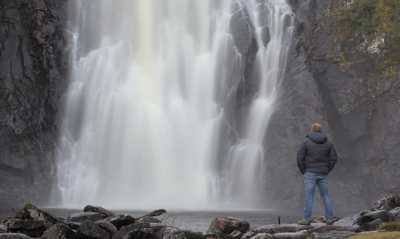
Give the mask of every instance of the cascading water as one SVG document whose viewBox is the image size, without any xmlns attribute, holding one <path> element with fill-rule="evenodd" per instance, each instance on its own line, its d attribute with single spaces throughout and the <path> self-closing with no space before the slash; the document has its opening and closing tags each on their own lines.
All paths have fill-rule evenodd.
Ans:
<svg viewBox="0 0 400 239">
<path fill-rule="evenodd" d="M 94 203 L 111 208 L 152 208 L 157 207 L 180 208 L 209 208 L 219 205 L 217 192 L 224 191 L 218 188 L 216 167 L 218 147 L 221 125 L 224 115 L 224 106 L 220 99 L 230 75 L 221 72 L 233 72 L 234 65 L 229 63 L 234 51 L 232 37 L 229 32 L 232 0 L 99 0 L 95 3 L 84 0 L 74 0 L 73 17 L 75 50 L 73 56 L 71 78 L 66 105 L 64 124 L 59 145 L 58 164 L 58 189 L 61 193 L 62 207 L 80 207 L 85 204 Z M 245 138 L 231 150 L 230 168 L 231 192 L 238 188 L 240 193 L 234 197 L 242 206 L 251 207 L 260 185 L 252 175 L 263 175 L 257 173 L 263 160 L 262 142 L 276 96 L 276 87 L 285 65 L 286 46 L 290 40 L 287 21 L 290 11 L 284 0 L 274 0 L 266 1 L 268 15 L 265 19 L 258 14 L 264 3 L 258 0 L 246 0 L 241 2 L 252 15 L 252 21 L 257 30 L 257 39 L 259 50 L 256 61 L 260 80 L 260 92 L 250 107 Z M 261 30 L 267 24 L 272 40 L 265 46 Z"/>
<path fill-rule="evenodd" d="M 82 0 L 76 2 L 80 14 L 76 32 L 77 36 L 77 57 L 74 61 L 73 77 L 69 91 L 64 131 L 61 142 L 59 160 L 59 186 L 64 206 L 80 206 L 85 203 L 93 202 L 113 208 L 179 207 L 183 208 L 206 207 L 211 200 L 210 187 L 214 178 L 212 167 L 215 157 L 219 124 L 223 113 L 216 101 L 216 69 L 221 48 L 229 38 L 229 1 L 201 0 L 171 0 L 98 0 L 95 7 Z M 83 49 L 87 44 L 94 49 Z"/>
<path fill-rule="evenodd" d="M 279 82 L 283 75 L 286 68 L 287 56 L 288 51 L 291 41 L 291 37 L 293 29 L 293 14 L 289 6 L 285 0 L 271 0 L 267 1 L 251 0 L 247 0 L 242 2 L 247 8 L 256 31 L 256 37 L 258 48 L 259 48 L 256 56 L 256 65 L 253 73 L 259 81 L 259 87 L 258 92 L 250 104 L 248 116 L 245 124 L 244 135 L 237 145 L 232 146 L 228 156 L 228 168 L 227 172 L 228 192 L 234 204 L 244 205 L 254 207 L 265 205 L 263 199 L 265 180 L 265 164 L 269 161 L 264 152 L 264 138 L 269 122 L 274 110 L 274 105 L 277 98 Z"/>
</svg>

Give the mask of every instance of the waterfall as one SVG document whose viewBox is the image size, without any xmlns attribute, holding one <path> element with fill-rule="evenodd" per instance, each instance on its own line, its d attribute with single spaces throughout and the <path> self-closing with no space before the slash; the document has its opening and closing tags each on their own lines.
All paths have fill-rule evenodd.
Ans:
<svg viewBox="0 0 400 239">
<path fill-rule="evenodd" d="M 293 28 L 293 14 L 290 7 L 285 0 L 271 0 L 267 1 L 251 0 L 247 0 L 242 2 L 248 10 L 252 22 L 255 28 L 257 44 L 259 48 L 256 57 L 256 65 L 253 74 L 259 81 L 259 86 L 258 91 L 251 103 L 248 110 L 248 115 L 244 125 L 244 135 L 237 144 L 232 146 L 228 155 L 227 186 L 228 194 L 235 205 L 257 207 L 265 204 L 264 199 L 266 163 L 270 160 L 274 160 L 269 155 L 265 155 L 265 151 L 264 138 L 267 131 L 268 124 L 273 113 L 278 94 L 279 84 L 284 74 L 286 67 L 288 49 L 290 45 Z"/>
<path fill-rule="evenodd" d="M 221 204 L 221 184 L 217 183 L 220 176 L 217 167 L 219 142 L 227 139 L 220 138 L 225 107 L 222 96 L 230 75 L 222 73 L 233 71 L 234 64 L 227 64 L 236 53 L 229 27 L 232 0 L 98 0 L 94 3 L 86 0 L 74 0 L 71 12 L 71 27 L 74 34 L 71 75 L 58 151 L 57 189 L 61 195 L 61 201 L 57 203 L 63 207 L 80 207 L 85 204 L 94 203 L 110 208 L 153 208 L 157 207 L 178 208 L 208 208 Z M 251 14 L 253 24 L 257 30 L 257 41 L 259 48 L 256 60 L 260 81 L 260 90 L 250 107 L 245 137 L 230 150 L 229 172 L 232 192 L 239 188 L 247 188 L 240 193 L 257 196 L 256 175 L 264 175 L 259 165 L 264 162 L 262 143 L 276 97 L 277 85 L 285 67 L 287 46 L 290 38 L 287 21 L 291 12 L 284 0 L 272 0 L 268 1 L 248 0 L 242 2 Z M 263 33 L 267 25 L 272 39 L 266 44 Z M 269 9 L 265 19 L 258 14 L 264 5 Z M 246 204 L 254 202 L 239 195 L 237 201 Z"/>
</svg>

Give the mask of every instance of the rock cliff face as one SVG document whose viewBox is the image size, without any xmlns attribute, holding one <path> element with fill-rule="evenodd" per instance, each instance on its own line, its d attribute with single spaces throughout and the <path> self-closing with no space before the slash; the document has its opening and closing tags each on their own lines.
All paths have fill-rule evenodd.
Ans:
<svg viewBox="0 0 400 239">
<path fill-rule="evenodd" d="M 265 139 L 268 185 L 265 191 L 267 200 L 265 205 L 286 208 L 302 208 L 303 180 L 297 169 L 295 160 L 296 152 L 312 122 L 319 121 L 323 123 L 330 138 L 336 144 L 340 157 L 337 167 L 331 176 L 332 192 L 336 208 L 344 210 L 362 208 L 385 192 L 400 191 L 400 160 L 400 76 L 385 77 L 372 71 L 376 55 L 358 53 L 353 55 L 352 63 L 344 66 L 333 59 L 340 54 L 341 45 L 335 39 L 335 27 L 329 14 L 337 0 L 289 0 L 296 17 L 296 32 L 288 59 L 287 73 L 280 86 L 280 96 Z M 54 173 L 54 150 L 59 126 L 57 116 L 61 109 L 62 97 L 66 87 L 68 52 L 68 43 L 65 36 L 65 25 L 67 0 L 0 0 L 0 172 L 0 208 L 13 206 L 27 201 L 42 202 L 48 197 Z M 232 78 L 231 88 L 227 89 L 224 103 L 228 105 L 226 137 L 235 141 L 243 112 L 255 91 L 256 83 L 251 80 L 251 71 L 257 49 L 254 37 L 254 29 L 248 20 L 248 16 L 238 4 L 230 25 L 234 43 L 243 58 L 241 62 L 231 63 L 238 64 Z M 228 149 L 231 142 L 227 142 L 222 151 Z"/>
<path fill-rule="evenodd" d="M 289 57 L 286 76 L 281 85 L 281 96 L 265 140 L 269 168 L 267 173 L 269 186 L 267 190 L 269 203 L 278 207 L 302 207 L 302 176 L 298 173 L 295 161 L 296 151 L 308 130 L 311 123 L 315 121 L 322 122 L 332 141 L 336 144 L 340 157 L 338 164 L 331 176 L 331 189 L 336 208 L 340 210 L 356 210 L 369 204 L 383 193 L 400 190 L 399 176 L 400 138 L 400 80 L 398 72 L 389 78 L 373 70 L 379 56 L 360 51 L 353 54 L 351 64 L 342 65 L 331 56 L 339 55 L 342 48 L 341 43 L 336 40 L 336 32 L 334 20 L 329 16 L 336 4 L 344 3 L 344 1 L 328 0 L 290 0 L 296 16 L 296 34 Z M 360 45 L 354 44 L 346 47 L 361 49 Z"/>
<path fill-rule="evenodd" d="M 50 188 L 51 176 L 54 172 L 53 151 L 57 137 L 57 114 L 60 110 L 60 102 L 66 86 L 65 81 L 67 69 L 67 44 L 64 32 L 65 30 L 66 0 L 0 0 L 0 123 L 0 208 L 10 207 L 28 201 L 42 202 L 47 198 Z"/>
</svg>

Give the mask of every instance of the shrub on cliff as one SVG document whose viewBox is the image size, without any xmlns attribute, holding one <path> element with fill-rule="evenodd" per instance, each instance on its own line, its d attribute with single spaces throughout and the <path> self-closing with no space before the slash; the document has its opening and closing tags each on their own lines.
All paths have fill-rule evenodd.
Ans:
<svg viewBox="0 0 400 239">
<path fill-rule="evenodd" d="M 393 77 L 397 70 L 396 68 L 400 65 L 400 0 L 343 0 L 336 3 L 331 12 L 335 22 L 336 22 L 335 33 L 338 42 L 343 45 L 350 42 L 357 44 L 359 50 L 369 53 L 373 55 L 379 54 L 384 59 L 377 66 L 378 70 L 389 77 Z M 344 55 L 343 59 L 348 59 Z"/>
</svg>

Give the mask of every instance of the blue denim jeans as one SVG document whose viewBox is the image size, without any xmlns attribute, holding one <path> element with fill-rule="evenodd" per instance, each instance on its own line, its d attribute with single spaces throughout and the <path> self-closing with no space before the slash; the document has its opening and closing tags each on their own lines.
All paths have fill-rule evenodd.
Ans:
<svg viewBox="0 0 400 239">
<path fill-rule="evenodd" d="M 313 206 L 314 194 L 316 186 L 318 186 L 320 194 L 324 204 L 325 210 L 325 218 L 329 219 L 333 218 L 333 213 L 332 204 L 328 190 L 327 176 L 309 172 L 304 173 L 305 198 L 304 218 L 307 220 L 310 220 L 312 216 L 312 210 Z"/>
</svg>

